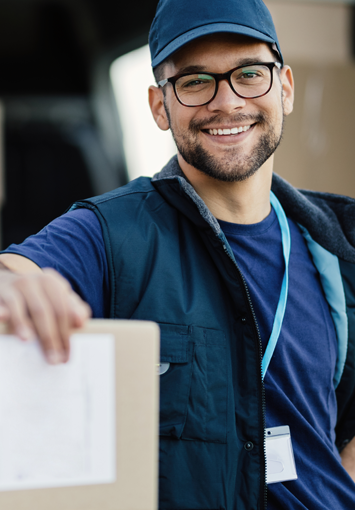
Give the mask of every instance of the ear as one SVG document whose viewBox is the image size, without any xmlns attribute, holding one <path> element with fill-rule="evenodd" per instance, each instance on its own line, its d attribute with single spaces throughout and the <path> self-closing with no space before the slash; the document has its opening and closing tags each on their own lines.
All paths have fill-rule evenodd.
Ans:
<svg viewBox="0 0 355 510">
<path fill-rule="evenodd" d="M 292 112 L 293 108 L 294 98 L 294 83 L 292 69 L 288 66 L 284 66 L 280 71 L 280 78 L 283 92 L 282 92 L 284 111 L 284 115 L 288 115 Z"/>
<path fill-rule="evenodd" d="M 169 129 L 169 123 L 164 105 L 164 97 L 162 89 L 158 87 L 154 86 L 150 86 L 148 91 L 149 97 L 149 103 L 151 111 L 156 123 L 161 130 L 165 131 Z"/>
</svg>

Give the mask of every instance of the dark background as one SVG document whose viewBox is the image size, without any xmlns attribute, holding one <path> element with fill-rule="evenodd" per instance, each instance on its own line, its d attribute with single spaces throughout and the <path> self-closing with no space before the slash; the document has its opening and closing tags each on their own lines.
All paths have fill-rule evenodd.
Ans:
<svg viewBox="0 0 355 510">
<path fill-rule="evenodd" d="M 126 183 L 128 179 L 122 140 L 122 130 L 109 75 L 110 66 L 116 58 L 147 43 L 149 27 L 154 16 L 157 0 L 0 0 L 0 200 L 4 197 L 0 226 L 0 241 L 3 248 L 14 242 L 19 243 L 65 211 L 75 200 L 99 194 Z M 275 170 L 293 184 L 305 188 L 348 194 L 355 197 L 355 174 L 354 170 L 355 148 L 353 131 L 355 76 L 355 24 L 354 5 L 310 0 L 266 0 L 274 19 L 286 60 L 294 70 L 296 86 L 295 112 L 286 120 L 285 137 L 275 157 Z M 334 42 L 346 38 L 346 54 L 331 57 Z M 340 25 L 335 22 L 340 11 L 346 14 L 346 24 Z M 308 40 L 306 51 L 301 46 Z"/>
<path fill-rule="evenodd" d="M 109 76 L 109 69 L 113 60 L 123 54 L 147 43 L 149 27 L 154 16 L 157 0 L 114 1 L 110 0 L 0 0 L 0 96 L 2 104 L 3 184 L 5 200 L 2 211 L 2 247 L 21 242 L 25 237 L 36 232 L 66 209 L 73 201 L 101 193 L 128 182 L 122 144 L 122 133 Z"/>
</svg>

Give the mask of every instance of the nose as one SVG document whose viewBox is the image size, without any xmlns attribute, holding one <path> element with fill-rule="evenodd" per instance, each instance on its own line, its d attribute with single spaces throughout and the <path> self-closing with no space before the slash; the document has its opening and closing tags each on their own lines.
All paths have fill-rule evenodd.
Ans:
<svg viewBox="0 0 355 510">
<path fill-rule="evenodd" d="M 228 80 L 221 80 L 218 84 L 217 94 L 213 100 L 207 106 L 210 112 L 214 112 L 218 111 L 229 114 L 238 109 L 243 108 L 246 104 L 246 100 L 236 95 L 229 84 Z"/>
</svg>

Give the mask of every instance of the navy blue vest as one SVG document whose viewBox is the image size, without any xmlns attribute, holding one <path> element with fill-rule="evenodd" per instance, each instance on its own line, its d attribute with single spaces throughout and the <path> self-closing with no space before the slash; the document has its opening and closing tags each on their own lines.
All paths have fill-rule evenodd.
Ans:
<svg viewBox="0 0 355 510">
<path fill-rule="evenodd" d="M 266 508 L 264 441 L 265 414 L 264 392 L 261 376 L 261 343 L 247 288 L 239 271 L 229 254 L 223 239 L 201 213 L 199 206 L 184 188 L 180 178 L 166 178 L 152 182 L 147 178 L 139 178 L 128 185 L 98 197 L 77 203 L 74 207 L 87 207 L 94 211 L 101 222 L 110 272 L 111 300 L 110 317 L 121 319 L 154 320 L 161 327 L 161 362 L 171 363 L 169 370 L 160 377 L 161 390 L 160 413 L 160 466 L 159 489 L 160 508 L 166 510 L 175 509 L 254 510 Z M 354 377 L 352 367 L 354 352 L 353 347 L 344 374 L 352 374 L 338 385 L 344 394 L 343 411 L 353 399 Z M 353 412 L 343 428 L 347 433 L 352 429 Z M 354 277 L 348 291 L 354 295 Z M 340 432 L 341 441 L 345 433 Z"/>
<path fill-rule="evenodd" d="M 228 256 L 221 242 L 198 212 L 195 205 L 186 199 L 187 214 L 183 215 L 164 198 L 147 178 L 140 178 L 128 186 L 81 204 L 93 209 L 101 221 L 107 251 L 111 284 L 111 317 L 156 321 L 161 327 L 161 361 L 170 363 L 170 369 L 161 377 L 160 452 L 160 509 L 257 509 L 263 507 L 264 493 L 264 464 L 263 441 L 264 430 L 263 395 L 260 366 L 260 342 L 244 285 L 234 263 Z"/>
</svg>

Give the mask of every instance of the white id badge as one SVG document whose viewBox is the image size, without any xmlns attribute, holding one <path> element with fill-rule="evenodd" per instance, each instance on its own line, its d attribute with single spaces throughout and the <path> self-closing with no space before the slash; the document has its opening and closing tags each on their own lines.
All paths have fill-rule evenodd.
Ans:
<svg viewBox="0 0 355 510">
<path fill-rule="evenodd" d="M 282 426 L 265 429 L 266 458 L 267 472 L 266 480 L 268 484 L 279 482 L 294 480 L 298 478 L 297 475 L 293 451 L 289 426 Z"/>
</svg>

